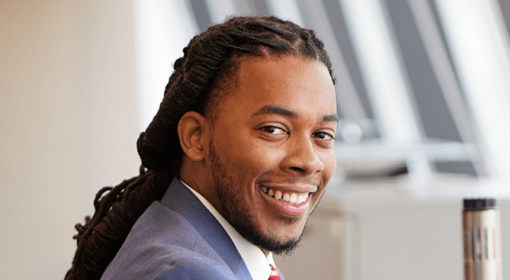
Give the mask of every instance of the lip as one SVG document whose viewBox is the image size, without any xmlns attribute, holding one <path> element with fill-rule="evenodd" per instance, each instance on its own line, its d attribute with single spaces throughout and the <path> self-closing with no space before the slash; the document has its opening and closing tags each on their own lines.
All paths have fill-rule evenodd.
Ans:
<svg viewBox="0 0 510 280">
<path fill-rule="evenodd" d="M 306 200 L 302 203 L 298 205 L 292 205 L 289 203 L 282 201 L 273 199 L 278 205 L 286 211 L 287 215 L 293 217 L 301 217 L 305 214 L 309 207 L 309 205 L 310 193 Z"/>
<path fill-rule="evenodd" d="M 309 207 L 311 197 L 315 191 L 311 192 L 305 191 L 298 191 L 299 188 L 294 187 L 290 188 L 282 188 L 271 186 L 272 187 L 266 186 L 265 187 L 271 188 L 282 191 L 289 192 L 302 193 L 307 192 L 308 196 L 305 201 L 298 205 L 293 205 L 282 200 L 277 200 L 273 198 L 267 194 L 263 191 L 261 186 L 259 189 L 261 194 L 272 207 L 276 210 L 278 214 L 284 217 L 295 218 L 300 218 L 305 215 Z"/>
</svg>

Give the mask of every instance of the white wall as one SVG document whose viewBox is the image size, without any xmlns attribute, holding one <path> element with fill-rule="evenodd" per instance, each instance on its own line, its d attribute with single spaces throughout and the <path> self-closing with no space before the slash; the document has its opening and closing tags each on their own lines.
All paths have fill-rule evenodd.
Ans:
<svg viewBox="0 0 510 280">
<path fill-rule="evenodd" d="M 97 0 L 79 1 L 57 0 L 36 1 L 2 0 L 0 7 L 0 254 L 0 279 L 62 279 L 70 266 L 76 245 L 72 237 L 75 233 L 74 224 L 81 221 L 85 215 L 93 213 L 92 202 L 95 194 L 101 186 L 117 184 L 126 178 L 136 175 L 139 163 L 135 143 L 139 132 L 137 105 L 133 1 L 121 0 L 101 1 Z"/>
</svg>

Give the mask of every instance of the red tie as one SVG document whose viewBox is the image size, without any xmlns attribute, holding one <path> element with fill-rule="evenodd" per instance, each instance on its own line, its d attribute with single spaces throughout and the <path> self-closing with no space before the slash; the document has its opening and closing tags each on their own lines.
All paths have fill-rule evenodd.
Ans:
<svg viewBox="0 0 510 280">
<path fill-rule="evenodd" d="M 271 269 L 271 273 L 269 279 L 267 280 L 281 280 L 280 276 L 279 275 L 277 270 L 271 265 L 270 264 Z"/>
</svg>

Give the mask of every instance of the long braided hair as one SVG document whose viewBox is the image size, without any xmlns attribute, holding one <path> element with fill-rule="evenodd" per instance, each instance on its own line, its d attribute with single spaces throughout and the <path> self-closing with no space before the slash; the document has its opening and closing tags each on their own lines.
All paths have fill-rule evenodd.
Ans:
<svg viewBox="0 0 510 280">
<path fill-rule="evenodd" d="M 76 224 L 78 234 L 73 237 L 77 240 L 77 249 L 71 268 L 67 273 L 64 279 L 99 279 L 122 245 L 135 222 L 152 203 L 161 199 L 173 178 L 179 175 L 183 154 L 177 132 L 177 124 L 184 113 L 192 110 L 202 114 L 209 104 L 214 102 L 211 97 L 211 93 L 225 77 L 230 75 L 235 66 L 235 59 L 248 56 L 253 57 L 291 55 L 322 62 L 329 70 L 332 76 L 331 64 L 322 43 L 311 30 L 304 29 L 290 22 L 273 17 L 235 17 L 222 24 L 211 27 L 201 34 L 194 37 L 183 51 L 184 56 L 176 60 L 174 67 L 175 71 L 171 76 L 158 112 L 145 132 L 141 134 L 137 142 L 137 148 L 142 162 L 139 176 L 124 181 L 115 187 L 105 187 L 98 192 L 94 201 L 95 212 L 92 218 L 87 217 L 85 225 Z"/>
</svg>

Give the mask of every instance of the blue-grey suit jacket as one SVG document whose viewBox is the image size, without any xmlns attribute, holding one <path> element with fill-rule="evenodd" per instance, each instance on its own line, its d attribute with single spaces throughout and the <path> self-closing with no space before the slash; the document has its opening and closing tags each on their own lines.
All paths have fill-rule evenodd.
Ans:
<svg viewBox="0 0 510 280">
<path fill-rule="evenodd" d="M 177 179 L 174 179 L 161 202 L 154 202 L 136 222 L 122 247 L 101 278 L 105 280 L 114 279 L 226 279 L 252 279 L 247 267 L 232 241 L 221 225 L 192 192 Z"/>
</svg>

